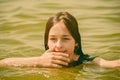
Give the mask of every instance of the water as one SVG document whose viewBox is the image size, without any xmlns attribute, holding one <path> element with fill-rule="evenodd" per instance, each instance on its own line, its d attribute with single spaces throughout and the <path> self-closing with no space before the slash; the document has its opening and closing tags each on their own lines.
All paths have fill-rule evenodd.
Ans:
<svg viewBox="0 0 120 80">
<path fill-rule="evenodd" d="M 44 31 L 45 24 L 48 18 L 54 14 L 60 11 L 67 11 L 74 15 L 76 18 L 79 24 L 79 29 L 81 34 L 83 51 L 88 54 L 92 56 L 98 56 L 111 60 L 116 59 L 120 59 L 120 0 L 66 0 L 0 0 L 0 59 L 11 57 L 26 57 L 37 56 L 41 55 L 44 51 L 43 39 Z M 33 68 L 5 67 L 1 67 L 0 70 L 0 80 L 89 80 L 119 80 L 120 78 L 120 69 L 118 68 L 112 69 L 106 68 L 102 68 L 95 65 L 86 64 L 75 67 L 67 68 L 60 69 L 42 68 Z"/>
</svg>

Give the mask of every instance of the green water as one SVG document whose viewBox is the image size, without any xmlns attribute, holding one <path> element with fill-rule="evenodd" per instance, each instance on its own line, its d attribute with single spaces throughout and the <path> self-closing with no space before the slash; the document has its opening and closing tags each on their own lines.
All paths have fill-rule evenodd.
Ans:
<svg viewBox="0 0 120 80">
<path fill-rule="evenodd" d="M 67 11 L 74 15 L 78 21 L 79 25 L 79 29 L 81 34 L 82 40 L 82 45 L 84 53 L 86 53 L 92 56 L 98 56 L 111 60 L 116 59 L 120 59 L 120 0 L 0 0 L 0 59 L 11 57 L 24 57 L 37 56 L 41 55 L 44 51 L 43 39 L 44 31 L 45 24 L 48 18 L 54 14 L 60 11 Z M 84 64 L 76 67 L 66 68 L 61 69 L 43 68 L 30 68 L 8 67 L 0 67 L 0 80 L 120 80 L 120 69 L 118 68 L 112 69 L 104 68 L 98 67 L 100 66 Z"/>
</svg>

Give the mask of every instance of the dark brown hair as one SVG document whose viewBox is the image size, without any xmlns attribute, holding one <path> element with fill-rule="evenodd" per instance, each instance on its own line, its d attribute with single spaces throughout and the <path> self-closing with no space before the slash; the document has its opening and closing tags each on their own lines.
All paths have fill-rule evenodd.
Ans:
<svg viewBox="0 0 120 80">
<path fill-rule="evenodd" d="M 75 40 L 75 42 L 79 45 L 77 46 L 76 46 L 74 51 L 76 52 L 74 53 L 81 55 L 79 56 L 83 56 L 84 55 L 82 51 L 81 42 L 81 38 L 78 27 L 78 24 L 74 16 L 73 16 L 67 12 L 58 12 L 57 14 L 49 18 L 46 24 L 45 34 L 44 37 L 44 43 L 46 51 L 48 48 L 48 38 L 49 32 L 52 26 L 59 22 L 59 21 L 63 20 L 63 21 L 67 28 L 70 33 Z"/>
</svg>

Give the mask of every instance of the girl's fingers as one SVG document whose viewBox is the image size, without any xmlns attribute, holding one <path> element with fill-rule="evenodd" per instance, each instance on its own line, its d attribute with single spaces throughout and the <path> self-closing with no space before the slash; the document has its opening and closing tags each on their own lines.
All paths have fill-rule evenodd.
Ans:
<svg viewBox="0 0 120 80">
<path fill-rule="evenodd" d="M 62 68 L 62 65 L 56 64 L 52 63 L 54 64 L 51 64 L 51 67 L 58 68 Z"/>
<path fill-rule="evenodd" d="M 69 63 L 70 61 L 70 59 L 62 56 L 53 56 L 52 59 L 55 60 L 63 61 Z"/>
<path fill-rule="evenodd" d="M 61 68 L 64 66 L 68 66 L 68 65 L 70 61 L 69 54 L 68 54 L 64 52 L 55 52 L 55 48 L 54 47 L 50 49 L 49 49 L 45 52 L 44 56 L 48 57 L 47 63 L 48 61 L 48 64 L 49 62 L 48 67 L 52 67 Z"/>
<path fill-rule="evenodd" d="M 59 60 L 54 60 L 53 59 L 52 64 L 56 65 L 55 64 L 59 66 L 61 65 L 62 66 L 68 66 L 68 62 L 63 61 Z"/>
<path fill-rule="evenodd" d="M 66 57 L 67 58 L 69 58 L 69 54 L 61 52 L 52 52 L 53 55 Z"/>
<path fill-rule="evenodd" d="M 52 59 L 53 58 L 55 60 L 60 60 L 66 62 L 70 62 L 70 59 L 68 54 L 62 53 L 53 53 Z"/>
</svg>

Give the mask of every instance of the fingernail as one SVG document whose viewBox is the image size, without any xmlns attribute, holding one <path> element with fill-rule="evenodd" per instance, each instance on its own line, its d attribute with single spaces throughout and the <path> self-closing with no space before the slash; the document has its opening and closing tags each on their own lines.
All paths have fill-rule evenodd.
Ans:
<svg viewBox="0 0 120 80">
<path fill-rule="evenodd" d="M 68 66 L 68 63 L 65 65 Z"/>
<path fill-rule="evenodd" d="M 68 59 L 68 62 L 70 62 L 70 59 Z"/>
<path fill-rule="evenodd" d="M 71 55 L 67 54 L 68 57 Z"/>
</svg>

